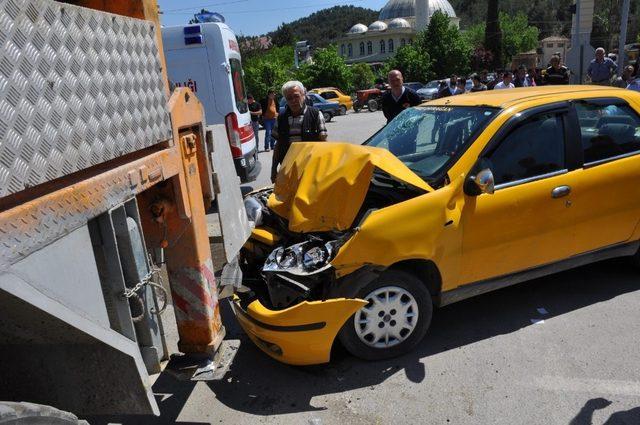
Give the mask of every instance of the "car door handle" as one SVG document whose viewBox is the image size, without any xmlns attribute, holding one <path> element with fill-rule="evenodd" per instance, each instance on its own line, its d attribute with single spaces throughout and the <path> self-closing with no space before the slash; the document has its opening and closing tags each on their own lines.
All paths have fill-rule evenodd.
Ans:
<svg viewBox="0 0 640 425">
<path fill-rule="evenodd" d="M 571 191 L 571 190 L 570 186 L 564 185 L 563 186 L 559 186 L 553 189 L 551 193 L 552 198 L 559 198 L 568 195 Z"/>
</svg>

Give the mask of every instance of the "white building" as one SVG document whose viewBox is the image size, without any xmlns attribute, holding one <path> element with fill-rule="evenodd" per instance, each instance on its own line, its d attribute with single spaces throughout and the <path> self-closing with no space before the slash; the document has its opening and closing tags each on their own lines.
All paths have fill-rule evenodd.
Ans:
<svg viewBox="0 0 640 425">
<path fill-rule="evenodd" d="M 570 47 L 570 39 L 560 36 L 550 36 L 540 41 L 540 49 L 541 53 L 540 58 L 540 66 L 545 67 L 549 66 L 550 60 L 554 54 L 559 53 L 562 63 L 566 62 L 567 58 L 567 53 Z"/>
<path fill-rule="evenodd" d="M 390 0 L 382 9 L 379 15 L 379 19 L 367 26 L 359 23 L 353 26 L 338 42 L 339 53 L 344 57 L 347 63 L 367 62 L 368 63 L 381 62 L 393 56 L 398 48 L 413 42 L 417 31 L 426 27 L 431 16 L 438 10 L 448 15 L 453 25 L 459 27 L 459 19 L 450 3 L 446 0 Z"/>
</svg>

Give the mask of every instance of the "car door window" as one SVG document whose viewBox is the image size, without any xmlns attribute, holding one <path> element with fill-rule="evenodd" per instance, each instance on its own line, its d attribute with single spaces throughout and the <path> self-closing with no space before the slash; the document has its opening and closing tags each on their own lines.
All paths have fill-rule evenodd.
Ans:
<svg viewBox="0 0 640 425">
<path fill-rule="evenodd" d="M 324 92 L 322 95 L 323 98 L 328 99 L 333 99 L 339 97 L 333 92 Z"/>
<path fill-rule="evenodd" d="M 562 116 L 556 113 L 545 113 L 531 118 L 511 131 L 486 158 L 489 162 L 489 167 L 493 173 L 495 185 L 515 184 L 540 176 L 565 169 L 565 161 L 564 132 Z"/>
<path fill-rule="evenodd" d="M 576 110 L 580 126 L 582 147 L 584 156 L 584 163 L 588 164 L 640 151 L 640 119 L 630 106 L 620 104 L 600 105 L 585 103 L 576 103 Z"/>
</svg>

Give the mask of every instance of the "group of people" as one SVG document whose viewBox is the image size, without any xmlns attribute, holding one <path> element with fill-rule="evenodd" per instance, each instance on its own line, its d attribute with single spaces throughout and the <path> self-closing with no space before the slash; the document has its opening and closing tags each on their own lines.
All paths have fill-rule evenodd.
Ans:
<svg viewBox="0 0 640 425">
<path fill-rule="evenodd" d="M 488 70 L 473 74 L 469 77 L 473 85 L 468 89 L 466 79 L 452 75 L 448 81 L 442 81 L 438 93 L 438 97 L 445 97 L 465 93 L 496 89 L 509 89 L 519 87 L 530 87 L 546 85 L 558 85 L 569 84 L 571 73 L 569 69 L 562 63 L 559 55 L 553 55 L 548 67 L 540 71 L 532 67 L 528 69 L 522 64 L 515 71 L 507 70 L 499 73 L 499 78 L 488 80 Z M 587 81 L 591 84 L 613 86 L 640 91 L 640 76 L 638 70 L 638 64 L 626 66 L 620 76 L 616 77 L 618 71 L 616 63 L 611 59 L 605 56 L 605 48 L 598 48 L 595 52 L 595 58 L 591 61 L 587 70 Z"/>
</svg>

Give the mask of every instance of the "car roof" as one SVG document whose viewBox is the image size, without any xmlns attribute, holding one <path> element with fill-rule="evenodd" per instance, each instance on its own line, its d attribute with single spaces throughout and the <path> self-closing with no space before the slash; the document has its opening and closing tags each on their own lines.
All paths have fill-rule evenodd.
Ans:
<svg viewBox="0 0 640 425">
<path fill-rule="evenodd" d="M 319 88 L 315 88 L 309 91 L 317 91 L 319 92 L 333 90 L 340 91 L 340 90 L 334 87 L 323 87 Z"/>
<path fill-rule="evenodd" d="M 492 90 L 447 97 L 433 100 L 428 103 L 429 106 L 441 105 L 452 106 L 478 106 L 480 105 L 494 107 L 505 108 L 543 99 L 548 98 L 549 102 L 584 98 L 609 96 L 627 98 L 633 95 L 630 91 L 624 89 L 600 86 L 588 85 L 554 85 L 552 86 L 530 87 L 501 90 Z"/>
</svg>

